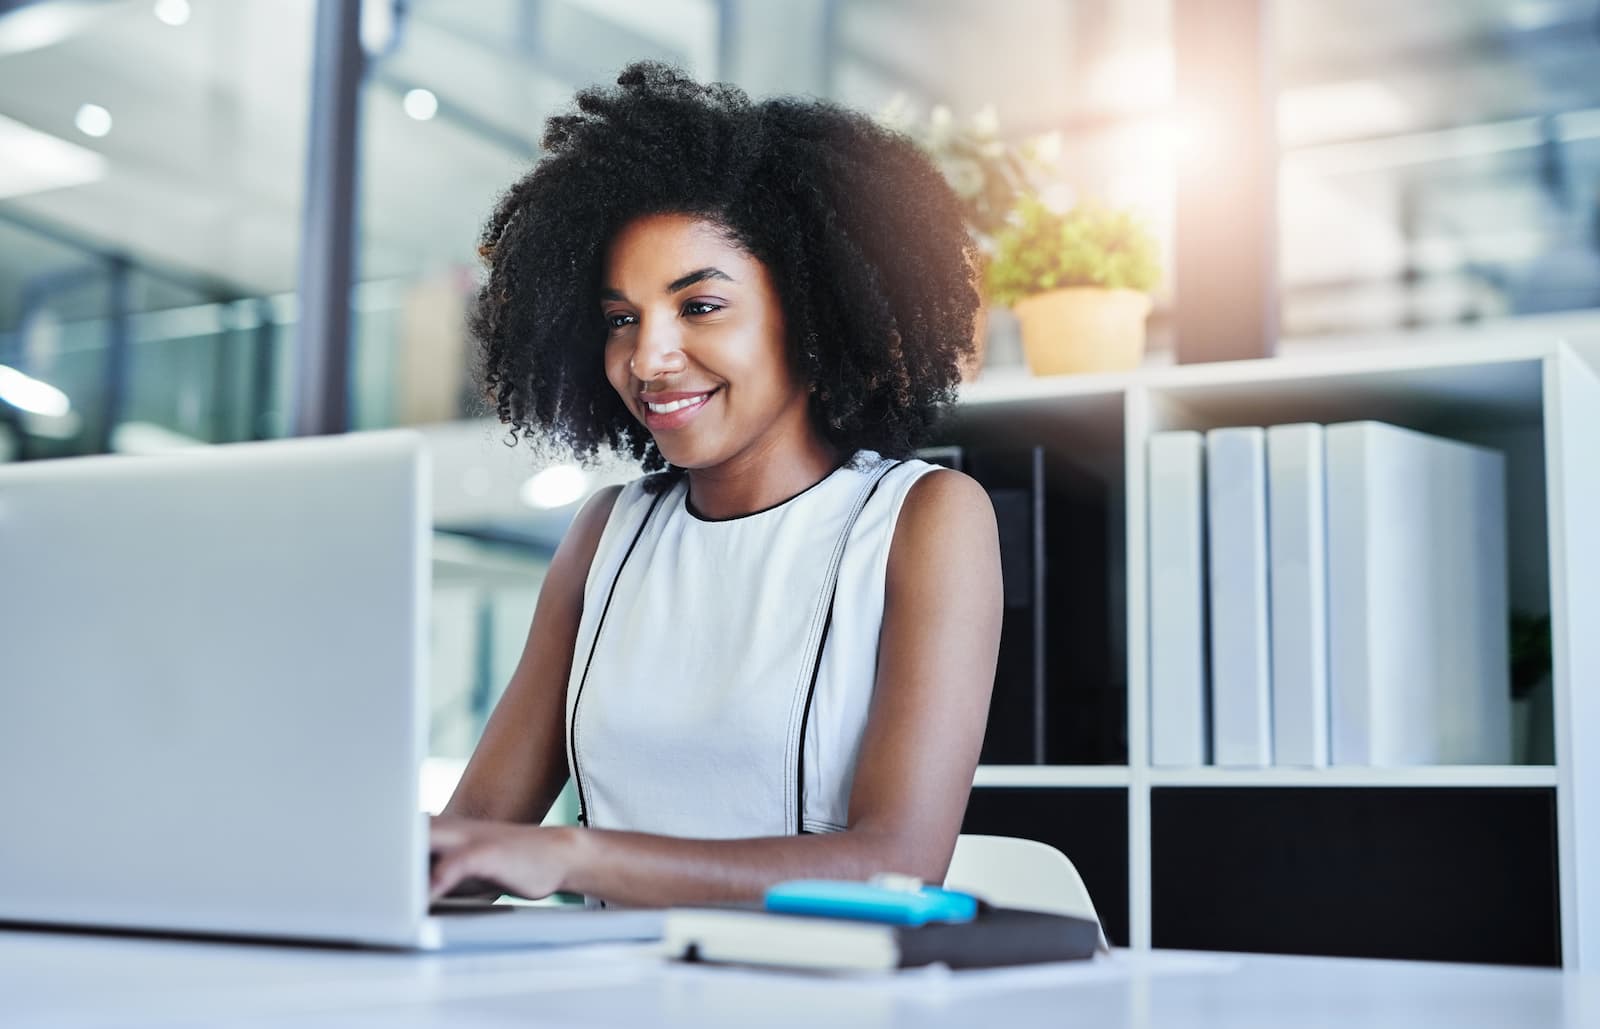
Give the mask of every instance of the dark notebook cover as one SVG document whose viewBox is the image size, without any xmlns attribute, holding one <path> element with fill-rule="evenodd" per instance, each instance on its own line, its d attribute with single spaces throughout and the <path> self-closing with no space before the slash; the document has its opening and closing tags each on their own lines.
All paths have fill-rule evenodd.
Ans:
<svg viewBox="0 0 1600 1029">
<path fill-rule="evenodd" d="M 1098 924 L 1093 920 L 1040 912 L 1003 908 L 984 908 L 973 921 L 964 923 L 932 923 L 919 927 L 892 927 L 900 951 L 900 967 L 912 967 L 941 962 L 952 968 L 981 968 L 1087 959 L 1094 956 L 1101 936 Z"/>
<path fill-rule="evenodd" d="M 906 926 L 846 918 L 770 913 L 742 908 L 678 909 L 668 913 L 663 936 L 665 952 L 684 960 L 780 967 L 812 971 L 886 970 L 942 963 L 952 968 L 985 968 L 1087 959 L 1097 952 L 1101 932 L 1095 920 L 1033 911 L 983 906 L 974 921 Z"/>
</svg>

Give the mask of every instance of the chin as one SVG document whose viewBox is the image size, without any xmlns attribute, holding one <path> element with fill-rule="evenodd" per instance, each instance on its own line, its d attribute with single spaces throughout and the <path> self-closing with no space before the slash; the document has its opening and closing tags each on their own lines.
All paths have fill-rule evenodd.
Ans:
<svg viewBox="0 0 1600 1029">
<path fill-rule="evenodd" d="M 658 451 L 666 462 L 674 466 L 686 469 L 698 469 L 715 465 L 719 460 L 710 447 L 697 445 L 682 439 L 664 441 L 658 437 L 653 437 Z"/>
</svg>

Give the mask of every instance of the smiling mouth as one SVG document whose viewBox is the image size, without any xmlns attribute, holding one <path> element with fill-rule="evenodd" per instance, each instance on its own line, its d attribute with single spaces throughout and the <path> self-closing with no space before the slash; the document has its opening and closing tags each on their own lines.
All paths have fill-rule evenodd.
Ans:
<svg viewBox="0 0 1600 1029">
<path fill-rule="evenodd" d="M 704 405 L 713 396 L 720 391 L 719 387 L 702 393 L 688 394 L 681 392 L 668 393 L 667 396 L 674 398 L 660 403 L 648 400 L 645 395 L 640 395 L 640 402 L 647 415 L 663 416 L 694 409 Z"/>
<path fill-rule="evenodd" d="M 644 405 L 649 412 L 656 414 L 667 414 L 703 404 L 710 399 L 713 391 L 693 397 L 660 404 L 644 401 Z"/>
</svg>

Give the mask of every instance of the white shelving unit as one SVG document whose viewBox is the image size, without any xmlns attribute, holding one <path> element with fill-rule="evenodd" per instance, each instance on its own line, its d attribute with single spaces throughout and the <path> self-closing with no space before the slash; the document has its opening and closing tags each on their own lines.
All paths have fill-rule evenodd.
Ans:
<svg viewBox="0 0 1600 1029">
<path fill-rule="evenodd" d="M 987 765 L 978 767 L 974 780 L 974 787 L 1127 787 L 1131 782 L 1129 769 L 1125 766 L 1016 765 Z"/>
<path fill-rule="evenodd" d="M 987 767 L 979 770 L 976 786 L 1127 788 L 1130 937 L 1135 949 L 1151 946 L 1151 791 L 1162 787 L 1533 787 L 1554 790 L 1561 954 L 1566 967 L 1600 968 L 1600 377 L 1565 341 L 1481 338 L 1467 342 L 1296 358 L 1148 369 L 1124 375 L 1042 379 L 1002 373 L 967 387 L 949 432 L 963 443 L 1044 444 L 1048 454 L 1104 477 L 1115 522 L 1126 530 L 1109 541 L 1114 569 L 1112 631 L 1126 653 L 1128 765 L 1112 767 Z M 1513 609 L 1552 616 L 1555 765 L 1549 766 L 1291 769 L 1153 768 L 1149 763 L 1145 443 L 1153 431 L 1309 421 L 1330 422 L 1376 419 L 1497 447 L 1507 454 L 1510 593 Z"/>
<path fill-rule="evenodd" d="M 1266 768 L 1256 769 L 1205 767 L 1149 770 L 1145 781 L 1152 786 L 1322 787 L 1399 788 L 1436 786 L 1467 787 L 1528 786 L 1535 787 L 1552 787 L 1557 785 L 1556 769 L 1551 766 L 1425 766 L 1393 768 L 1339 766 L 1324 768 Z"/>
</svg>

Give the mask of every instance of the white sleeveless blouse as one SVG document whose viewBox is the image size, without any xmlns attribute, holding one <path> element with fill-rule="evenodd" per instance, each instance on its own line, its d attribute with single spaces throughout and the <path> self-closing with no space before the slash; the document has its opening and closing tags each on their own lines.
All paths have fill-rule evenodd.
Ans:
<svg viewBox="0 0 1600 1029">
<path fill-rule="evenodd" d="M 653 496 L 640 478 L 625 487 L 615 502 L 588 575 L 566 700 L 569 769 L 577 785 L 582 819 L 589 826 L 709 839 L 789 835 L 845 829 L 853 774 L 875 682 L 888 556 L 901 504 L 913 483 L 936 466 L 920 461 L 891 461 L 866 450 L 799 495 L 763 511 L 725 520 L 707 520 L 689 510 L 687 476 Z"/>
</svg>

